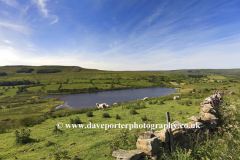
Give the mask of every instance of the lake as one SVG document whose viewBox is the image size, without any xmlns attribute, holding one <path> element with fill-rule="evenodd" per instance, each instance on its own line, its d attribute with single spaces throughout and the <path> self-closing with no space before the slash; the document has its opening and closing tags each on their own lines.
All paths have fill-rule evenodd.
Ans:
<svg viewBox="0 0 240 160">
<path fill-rule="evenodd" d="M 71 109 L 81 109 L 89 107 L 95 107 L 97 102 L 98 103 L 107 103 L 108 105 L 112 105 L 112 104 L 117 102 L 132 101 L 139 99 L 144 99 L 142 98 L 147 97 L 149 98 L 162 96 L 166 95 L 173 94 L 173 91 L 179 90 L 177 89 L 168 88 L 162 87 L 155 87 L 153 88 L 146 88 L 134 89 L 120 90 L 106 91 L 94 93 L 83 93 L 79 94 L 59 95 L 54 95 L 44 96 L 45 98 L 60 97 L 61 100 L 66 102 L 65 104 Z M 61 108 L 65 108 L 64 104 L 59 106 L 55 109 Z"/>
</svg>

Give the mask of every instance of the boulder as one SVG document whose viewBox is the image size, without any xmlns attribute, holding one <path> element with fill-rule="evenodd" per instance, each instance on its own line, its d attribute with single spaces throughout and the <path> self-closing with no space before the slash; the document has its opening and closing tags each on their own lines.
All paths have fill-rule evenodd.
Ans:
<svg viewBox="0 0 240 160">
<path fill-rule="evenodd" d="M 116 160 L 138 160 L 144 157 L 145 154 L 143 154 L 145 153 L 139 150 L 127 150 L 119 149 L 115 151 L 113 151 L 112 156 L 116 158 L 118 159 Z"/>
<path fill-rule="evenodd" d="M 199 122 L 201 119 L 201 118 L 197 116 L 193 116 L 187 119 L 191 120 L 195 122 Z"/>
<path fill-rule="evenodd" d="M 204 102 L 211 104 L 212 102 L 212 97 L 207 97 Z"/>
<path fill-rule="evenodd" d="M 141 133 L 139 136 L 139 138 L 144 139 L 149 139 L 154 137 L 155 135 L 154 136 L 153 132 L 149 131 L 147 132 Z"/>
<path fill-rule="evenodd" d="M 153 156 L 160 153 L 163 150 L 161 149 L 163 146 L 161 142 L 161 140 L 160 140 L 156 137 L 149 139 L 144 139 L 138 138 L 137 143 L 136 142 L 137 149 L 142 151 L 146 154 L 150 156 Z"/>
<path fill-rule="evenodd" d="M 154 134 L 157 138 L 163 142 L 168 143 L 169 143 L 169 133 L 167 129 L 159 131 L 157 131 L 154 132 Z"/>
<path fill-rule="evenodd" d="M 204 117 L 205 115 L 205 114 L 201 109 L 200 111 L 200 117 Z"/>
<path fill-rule="evenodd" d="M 201 107 L 205 107 L 204 106 L 208 107 L 213 108 L 212 104 L 208 104 L 210 103 L 201 105 Z"/>
<path fill-rule="evenodd" d="M 205 104 L 201 106 L 201 111 L 205 112 L 203 113 L 207 113 L 212 109 L 213 109 L 212 105 L 210 104 Z"/>
<path fill-rule="evenodd" d="M 217 118 L 216 117 L 214 114 L 209 113 L 205 113 L 203 117 L 210 120 L 211 119 L 219 119 Z"/>
</svg>

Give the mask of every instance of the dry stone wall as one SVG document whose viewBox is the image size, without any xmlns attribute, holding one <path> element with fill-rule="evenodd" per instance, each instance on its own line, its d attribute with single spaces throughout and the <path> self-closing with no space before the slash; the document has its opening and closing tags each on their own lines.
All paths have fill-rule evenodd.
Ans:
<svg viewBox="0 0 240 160">
<path fill-rule="evenodd" d="M 175 125 L 175 127 L 171 129 L 173 140 L 173 146 L 170 146 L 170 140 L 169 129 L 158 131 L 153 132 L 151 131 L 145 132 L 140 134 L 138 139 L 136 143 L 137 150 L 124 150 L 120 149 L 113 152 L 112 156 L 117 158 L 117 160 L 143 160 L 147 156 L 152 159 L 156 159 L 165 153 L 167 154 L 170 153 L 171 149 L 175 149 L 176 146 L 183 148 L 190 149 L 190 136 L 194 138 L 194 140 L 203 141 L 207 138 L 207 135 L 212 134 L 216 130 L 218 123 L 218 113 L 217 108 L 221 102 L 223 93 L 216 91 L 215 90 L 214 94 L 206 98 L 200 105 L 201 107 L 200 112 L 200 116 L 194 116 L 187 118 L 192 121 L 185 124 L 175 121 L 172 124 L 172 126 Z M 195 125 L 199 126 L 199 128 L 190 127 L 188 126 L 193 126 Z"/>
</svg>

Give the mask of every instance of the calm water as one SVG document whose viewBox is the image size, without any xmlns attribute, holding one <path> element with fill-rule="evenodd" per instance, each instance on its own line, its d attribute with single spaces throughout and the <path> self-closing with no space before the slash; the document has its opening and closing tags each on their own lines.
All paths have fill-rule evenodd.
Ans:
<svg viewBox="0 0 240 160">
<path fill-rule="evenodd" d="M 72 109 L 80 109 L 90 107 L 95 107 L 97 102 L 98 103 L 106 103 L 110 105 L 117 102 L 131 101 L 139 99 L 144 99 L 142 98 L 147 97 L 149 98 L 162 96 L 172 94 L 172 92 L 178 90 L 176 89 L 161 87 L 158 87 L 154 88 L 150 88 L 134 89 L 122 90 L 106 91 L 94 93 L 71 94 L 69 95 L 57 95 L 43 96 L 48 98 L 55 97 L 61 97 L 60 100 L 65 101 L 67 106 Z M 61 105 L 56 108 L 61 108 L 65 106 Z"/>
</svg>

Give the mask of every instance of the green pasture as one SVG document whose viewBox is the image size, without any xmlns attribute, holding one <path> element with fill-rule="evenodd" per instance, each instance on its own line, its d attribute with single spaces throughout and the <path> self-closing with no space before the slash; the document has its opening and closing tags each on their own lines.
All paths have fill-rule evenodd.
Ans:
<svg viewBox="0 0 240 160">
<path fill-rule="evenodd" d="M 111 155 L 110 145 L 117 137 L 121 129 L 108 129 L 108 131 L 101 129 L 69 129 L 63 128 L 64 133 L 56 135 L 52 133 L 54 126 L 57 122 L 70 123 L 70 118 L 80 117 L 81 121 L 85 124 L 91 123 L 100 124 L 114 123 L 129 124 L 134 123 L 141 124 L 145 123 L 152 124 L 166 124 L 166 111 L 170 111 L 171 121 L 179 121 L 183 123 L 189 122 L 187 119 L 193 115 L 198 116 L 200 107 L 199 103 L 212 94 L 215 89 L 222 90 L 234 91 L 235 95 L 226 97 L 230 99 L 228 103 L 239 101 L 240 79 L 240 70 L 197 70 L 191 71 L 187 70 L 155 72 L 133 72 L 111 71 L 104 71 L 93 69 L 87 69 L 79 67 L 63 66 L 26 66 L 35 70 L 31 73 L 15 73 L 24 66 L 15 66 L 13 67 L 0 67 L 0 72 L 6 72 L 8 76 L 0 76 L 0 82 L 11 82 L 28 80 L 36 84 L 29 84 L 10 86 L 0 86 L 0 118 L 0 124 L 6 124 L 10 123 L 6 133 L 0 133 L 0 159 L 37 159 L 58 159 L 55 155 L 61 155 L 61 151 L 66 151 L 68 156 L 64 159 L 70 159 L 74 154 L 83 159 L 114 159 Z M 64 103 L 55 99 L 43 99 L 38 97 L 48 94 L 47 90 L 58 90 L 61 85 L 61 89 L 80 89 L 98 87 L 98 89 L 107 90 L 117 88 L 124 88 L 163 87 L 180 88 L 176 93 L 180 93 L 180 100 L 176 101 L 173 100 L 173 95 L 151 98 L 145 102 L 141 101 L 136 101 L 123 103 L 118 106 L 110 106 L 110 108 L 104 111 L 100 110 L 93 111 L 93 117 L 87 117 L 86 113 L 76 114 L 75 110 L 71 110 L 67 109 L 51 111 L 54 107 Z M 14 142 L 14 131 L 23 127 L 20 122 L 21 120 L 32 116 L 36 117 L 46 117 L 38 124 L 27 127 L 31 130 L 31 138 L 35 140 L 25 145 L 16 145 Z M 131 109 L 126 109 L 132 105 L 141 104 L 145 103 L 145 108 L 140 109 L 136 109 L 138 114 L 134 115 L 129 114 Z M 45 73 L 37 74 L 38 69 L 60 69 L 62 72 L 52 73 Z M 102 118 L 102 113 L 108 113 L 112 118 Z M 134 149 L 135 141 L 133 145 L 125 146 L 125 149 Z M 133 135 L 138 130 L 132 129 L 129 134 Z M 52 141 L 52 145 L 46 147 L 47 141 Z M 143 122 L 142 117 L 146 115 L 148 120 Z M 115 119 L 117 113 L 122 119 Z M 201 75 L 198 77 L 191 77 L 188 75 Z M 57 116 L 49 116 L 56 113 Z M 161 128 L 154 130 L 163 130 Z M 69 114 L 71 111 L 74 115 Z M 140 132 L 146 131 L 141 129 Z M 194 89 L 195 93 L 191 93 Z M 240 104 L 237 104 L 238 109 Z"/>
<path fill-rule="evenodd" d="M 62 85 L 62 89 L 80 89 L 85 88 L 94 87 L 93 84 L 89 83 L 79 83 L 77 84 L 64 84 Z"/>
<path fill-rule="evenodd" d="M 222 76 L 212 75 L 214 76 L 206 76 L 211 79 L 215 79 L 219 80 L 226 79 L 226 77 Z"/>
<path fill-rule="evenodd" d="M 145 102 L 140 102 L 145 104 L 147 108 L 137 109 L 138 114 L 134 115 L 129 114 L 131 109 L 126 109 L 127 103 L 116 107 L 112 106 L 108 109 L 104 111 L 101 110 L 93 111 L 93 117 L 87 117 L 86 114 L 78 114 L 60 118 L 48 119 L 40 124 L 28 128 L 31 130 L 31 138 L 39 141 L 25 145 L 19 146 L 14 144 L 14 130 L 11 130 L 6 133 L 1 134 L 0 140 L 2 151 L 0 154 L 4 159 L 10 159 L 16 157 L 19 159 L 34 159 L 35 157 L 48 159 L 52 159 L 55 157 L 51 154 L 60 150 L 64 150 L 68 152 L 68 156 L 76 152 L 88 149 L 94 146 L 114 139 L 121 129 L 108 129 L 107 132 L 103 129 L 99 128 L 91 129 L 86 128 L 80 129 L 78 128 L 72 129 L 63 128 L 64 133 L 57 136 L 52 133 L 54 126 L 57 122 L 61 122 L 64 124 L 70 124 L 70 118 L 74 119 L 77 115 L 86 126 L 90 122 L 93 124 L 134 124 L 135 121 L 138 124 L 157 124 L 161 125 L 166 123 L 166 111 L 169 111 L 173 121 L 176 120 L 184 123 L 188 122 L 187 118 L 193 115 L 199 115 L 199 105 L 194 105 L 194 104 L 187 106 L 178 104 L 178 102 L 173 100 L 165 100 L 163 104 L 160 105 L 156 104 L 149 104 L 150 101 L 159 101 L 163 99 L 160 97 L 156 98 L 152 98 Z M 108 144 L 104 144 L 76 155 L 84 159 L 93 159 L 94 157 L 98 157 L 98 159 L 114 159 L 109 154 L 111 151 Z M 18 114 L 31 113 L 38 113 L 44 109 L 44 104 L 37 106 L 33 105 L 31 110 L 29 106 L 18 111 Z M 49 141 L 58 144 L 47 147 L 44 145 Z M 112 118 L 102 118 L 102 113 L 108 113 Z M 144 122 L 141 119 L 145 114 L 149 120 Z M 182 98 L 181 101 L 188 100 L 192 96 L 189 94 L 190 97 Z M 122 119 L 114 119 L 117 113 Z M 14 112 L 17 114 L 17 110 L 9 110 L 9 112 Z M 138 129 L 133 129 L 129 132 L 132 133 Z M 155 131 L 164 129 L 162 128 L 156 128 Z M 20 152 L 22 149 L 26 153 Z M 72 146 L 71 143 L 77 143 Z M 30 149 L 34 149 L 34 151 L 30 151 Z M 197 100 L 204 100 L 201 98 Z M 137 103 L 137 101 L 130 103 Z"/>
</svg>

